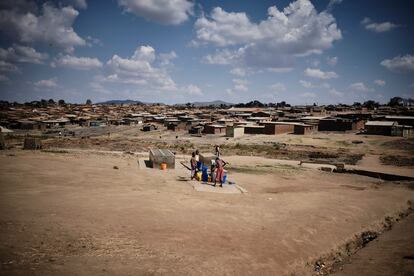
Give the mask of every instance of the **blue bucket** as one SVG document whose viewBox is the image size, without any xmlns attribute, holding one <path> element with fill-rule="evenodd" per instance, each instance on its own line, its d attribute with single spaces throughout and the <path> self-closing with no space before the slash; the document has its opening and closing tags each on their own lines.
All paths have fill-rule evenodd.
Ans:
<svg viewBox="0 0 414 276">
<path fill-rule="evenodd" d="M 202 180 L 203 182 L 207 182 L 208 180 L 208 168 L 207 166 L 203 166 L 202 169 Z"/>
</svg>

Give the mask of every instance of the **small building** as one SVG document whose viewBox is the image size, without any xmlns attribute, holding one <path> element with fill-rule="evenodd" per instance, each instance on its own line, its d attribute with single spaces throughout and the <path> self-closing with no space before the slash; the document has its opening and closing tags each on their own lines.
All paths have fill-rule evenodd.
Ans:
<svg viewBox="0 0 414 276">
<path fill-rule="evenodd" d="M 224 118 L 217 120 L 217 123 L 222 125 L 229 126 L 233 126 L 234 122 L 234 120 L 233 119 L 229 119 Z"/>
<path fill-rule="evenodd" d="M 20 120 L 15 124 L 11 124 L 11 127 L 14 128 L 22 129 L 27 130 L 44 130 L 46 127 L 46 125 L 40 123 L 35 121 L 27 120 Z"/>
<path fill-rule="evenodd" d="M 253 112 L 251 116 L 254 117 L 271 117 L 271 114 L 268 112 L 263 111 L 259 111 L 257 112 Z"/>
<path fill-rule="evenodd" d="M 389 121 L 367 121 L 365 125 L 366 134 L 391 136 L 393 132 L 393 128 L 397 126 L 397 122 Z"/>
<path fill-rule="evenodd" d="M 264 130 L 265 126 L 261 125 L 245 125 L 244 128 L 244 133 L 247 134 L 253 134 L 257 135 L 260 134 L 264 134 Z"/>
<path fill-rule="evenodd" d="M 142 131 L 146 132 L 151 131 L 153 131 L 157 129 L 157 127 L 153 124 L 147 124 L 143 126 Z"/>
<path fill-rule="evenodd" d="M 393 116 L 389 115 L 391 116 L 385 116 L 385 120 L 388 121 L 396 121 L 398 124 L 399 125 L 411 126 L 414 127 L 414 116 Z"/>
<path fill-rule="evenodd" d="M 287 133 L 294 133 L 294 126 L 299 123 L 291 122 L 281 122 L 275 121 L 277 122 L 270 122 L 264 123 L 264 132 L 262 133 L 269 135 L 273 135 Z"/>
<path fill-rule="evenodd" d="M 258 124 L 267 122 L 271 121 L 271 118 L 269 117 L 250 117 L 245 119 L 247 120 L 245 121 L 252 122 Z"/>
<path fill-rule="evenodd" d="M 294 127 L 294 134 L 299 135 L 305 135 L 313 133 L 316 131 L 316 127 L 315 125 L 305 124 L 295 124 Z"/>
<path fill-rule="evenodd" d="M 168 123 L 167 128 L 168 130 L 175 131 L 183 131 L 187 129 L 187 124 L 184 122 L 175 122 L 173 123 Z"/>
<path fill-rule="evenodd" d="M 66 118 L 62 118 L 58 119 L 50 120 L 45 120 L 41 122 L 42 124 L 46 126 L 46 128 L 57 127 L 63 127 L 67 125 L 68 124 L 70 124 L 70 120 Z"/>
<path fill-rule="evenodd" d="M 166 149 L 151 149 L 149 153 L 149 162 L 151 167 L 154 168 L 160 168 L 162 163 L 164 163 L 167 165 L 167 169 L 174 169 L 175 167 L 175 156 L 170 150 Z"/>
<path fill-rule="evenodd" d="M 200 135 L 201 136 L 204 129 L 204 126 L 200 125 L 196 125 L 198 126 L 193 126 L 188 130 L 189 134 L 198 135 Z"/>
<path fill-rule="evenodd" d="M 319 121 L 318 130 L 321 131 L 347 131 L 361 129 L 363 128 L 364 121 L 359 120 L 355 121 L 351 119 L 335 117 L 330 117 L 332 118 L 326 118 L 322 119 Z"/>
<path fill-rule="evenodd" d="M 89 127 L 100 127 L 106 125 L 104 122 L 100 121 L 89 121 L 88 124 Z"/>
<path fill-rule="evenodd" d="M 396 125 L 392 130 L 391 135 L 393 136 L 408 137 L 412 137 L 414 133 L 413 134 L 413 130 L 412 126 L 402 125 Z"/>
<path fill-rule="evenodd" d="M 172 123 L 176 123 L 177 124 L 181 122 L 181 121 L 176 118 L 166 118 L 164 121 L 163 125 L 166 127 L 170 124 Z"/>
<path fill-rule="evenodd" d="M 226 137 L 230 137 L 235 138 L 243 136 L 245 132 L 244 127 L 227 126 L 226 131 Z"/>
<path fill-rule="evenodd" d="M 204 128 L 204 133 L 207 134 L 214 134 L 216 135 L 225 134 L 226 130 L 226 126 L 224 125 L 212 124 L 210 125 L 205 125 Z"/>
</svg>

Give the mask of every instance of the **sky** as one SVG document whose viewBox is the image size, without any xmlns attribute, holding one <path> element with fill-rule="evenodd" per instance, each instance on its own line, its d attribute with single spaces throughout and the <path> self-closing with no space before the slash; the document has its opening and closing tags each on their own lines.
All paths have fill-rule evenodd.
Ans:
<svg viewBox="0 0 414 276">
<path fill-rule="evenodd" d="M 373 100 L 385 103 L 392 97 L 414 98 L 414 2 L 403 0 L 318 0 L 229 1 L 145 0 L 69 0 L 53 1 L 1 0 L 0 5 L 0 100 L 24 102 L 43 99 L 65 100 L 66 102 L 83 103 L 90 98 L 94 103 L 115 99 L 128 99 L 169 104 L 219 100 L 236 103 L 258 100 L 266 103 L 286 101 L 291 104 L 349 104 Z"/>
</svg>

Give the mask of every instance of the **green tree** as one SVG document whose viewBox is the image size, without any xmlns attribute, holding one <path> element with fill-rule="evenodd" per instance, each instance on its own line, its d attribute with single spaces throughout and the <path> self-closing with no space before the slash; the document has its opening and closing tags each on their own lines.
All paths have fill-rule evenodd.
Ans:
<svg viewBox="0 0 414 276">
<path fill-rule="evenodd" d="M 369 101 L 365 101 L 363 104 L 363 106 L 369 109 L 373 109 L 379 107 L 379 103 L 372 100 L 367 100 Z"/>
<path fill-rule="evenodd" d="M 393 107 L 398 106 L 402 106 L 403 104 L 403 99 L 400 97 L 395 97 L 391 98 L 388 104 L 389 106 Z"/>
</svg>

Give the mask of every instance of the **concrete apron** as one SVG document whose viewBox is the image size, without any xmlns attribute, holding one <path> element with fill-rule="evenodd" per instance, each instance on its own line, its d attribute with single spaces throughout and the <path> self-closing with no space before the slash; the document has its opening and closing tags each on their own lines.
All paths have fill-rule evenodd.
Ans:
<svg viewBox="0 0 414 276">
<path fill-rule="evenodd" d="M 223 184 L 223 187 L 220 187 L 218 182 L 216 186 L 212 186 L 213 184 L 211 183 L 195 181 L 191 181 L 190 183 L 196 191 L 201 192 L 221 193 L 222 194 L 240 194 L 245 193 L 245 190 L 235 184 Z"/>
</svg>

